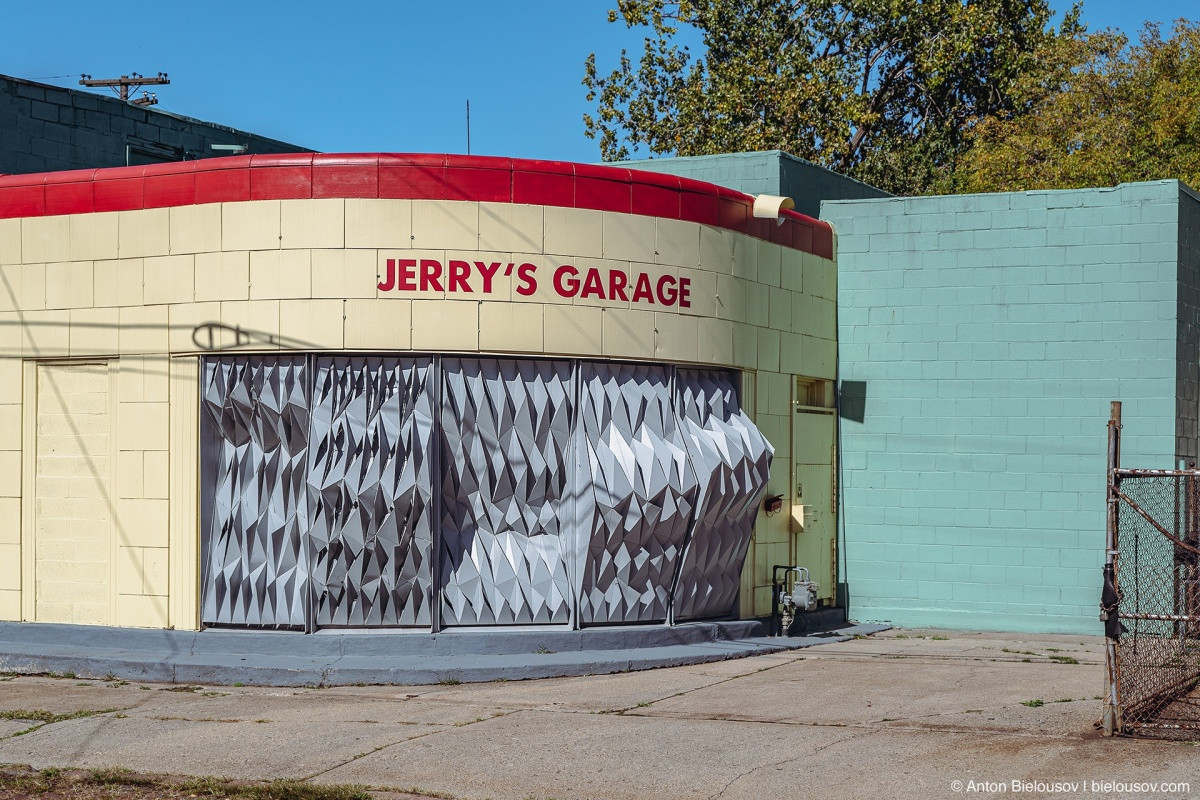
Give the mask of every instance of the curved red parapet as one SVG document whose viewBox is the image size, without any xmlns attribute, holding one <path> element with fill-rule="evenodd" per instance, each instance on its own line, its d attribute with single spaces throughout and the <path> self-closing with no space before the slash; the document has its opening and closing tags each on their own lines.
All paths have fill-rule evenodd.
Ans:
<svg viewBox="0 0 1200 800">
<path fill-rule="evenodd" d="M 676 219 L 724 228 L 832 260 L 833 232 L 828 224 L 791 211 L 782 212 L 782 223 L 752 217 L 753 197 L 698 180 L 616 166 L 482 156 L 383 153 L 343 154 L 298 153 L 236 156 L 144 166 L 0 176 L 0 219 L 169 207 L 221 202 L 322 198 L 375 198 L 470 201 L 556 206 Z"/>
<path fill-rule="evenodd" d="M 51 215 L 89 213 L 95 211 L 93 194 L 95 169 L 85 169 L 46 173 L 44 185 L 52 185 L 54 188 L 46 194 L 46 214 Z"/>
</svg>

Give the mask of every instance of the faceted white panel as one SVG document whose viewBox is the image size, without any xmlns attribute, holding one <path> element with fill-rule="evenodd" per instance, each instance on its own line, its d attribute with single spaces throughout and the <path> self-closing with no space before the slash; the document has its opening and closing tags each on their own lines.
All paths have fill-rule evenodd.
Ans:
<svg viewBox="0 0 1200 800">
<path fill-rule="evenodd" d="M 521 361 L 501 359 L 444 359 L 441 406 L 442 488 L 441 571 L 443 623 L 449 625 L 563 623 L 570 622 L 571 594 L 564 543 L 572 471 L 569 467 L 572 425 L 572 367 L 569 361 Z"/>
<path fill-rule="evenodd" d="M 431 626 L 433 516 L 431 467 L 433 420 L 432 358 L 332 357 L 315 360 L 308 483 L 312 518 L 309 539 L 312 557 L 314 614 L 316 626 Z"/>
<path fill-rule="evenodd" d="M 645 623 L 728 615 L 736 600 L 751 530 L 769 471 L 771 447 L 738 406 L 737 373 L 643 364 L 534 359 L 313 355 L 213 357 L 205 360 L 202 405 L 202 623 L 252 627 L 433 627 L 436 609 L 442 625 L 576 624 Z"/>
<path fill-rule="evenodd" d="M 305 626 L 308 564 L 304 538 L 310 526 L 305 482 L 309 424 L 306 358 L 270 356 L 207 359 L 204 364 L 202 415 L 202 540 L 203 590 L 201 616 L 203 624 L 281 627 Z"/>
<path fill-rule="evenodd" d="M 697 492 L 696 481 L 672 407 L 671 368 L 657 365 L 583 362 L 580 366 L 579 455 L 576 460 L 578 535 L 585 537 L 580 550 L 580 623 L 654 622 L 666 619 L 671 586 L 690 525 Z"/>
<path fill-rule="evenodd" d="M 739 407 L 737 387 L 738 374 L 724 370 L 678 370 L 676 380 L 676 405 L 690 458 L 700 485 L 695 521 L 685 550 L 680 575 L 673 594 L 673 616 L 678 620 L 728 615 L 737 601 L 741 573 L 759 503 L 767 485 L 773 448 Z"/>
</svg>

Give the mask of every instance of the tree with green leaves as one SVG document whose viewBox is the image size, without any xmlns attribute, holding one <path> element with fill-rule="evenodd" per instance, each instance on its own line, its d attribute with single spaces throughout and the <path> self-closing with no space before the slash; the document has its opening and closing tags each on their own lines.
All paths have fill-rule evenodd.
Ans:
<svg viewBox="0 0 1200 800">
<path fill-rule="evenodd" d="M 1077 6 L 1054 29 L 1047 0 L 631 0 L 620 0 L 608 20 L 648 32 L 640 59 L 636 62 L 623 50 L 617 67 L 607 74 L 598 69 L 595 54 L 588 57 L 584 82 L 597 113 L 584 116 L 587 136 L 599 139 L 602 158 L 615 161 L 644 151 L 655 155 L 694 155 L 751 150 L 780 149 L 899 194 L 923 193 L 952 185 L 956 167 L 977 121 L 1018 110 L 1011 91 L 1020 77 L 1035 66 L 1040 50 L 1058 40 L 1075 40 L 1081 33 Z M 702 36 L 702 53 L 694 55 L 679 37 L 686 27 Z"/>
<path fill-rule="evenodd" d="M 1179 20 L 1166 38 L 1156 24 L 1147 26 L 1134 46 L 1121 34 L 1106 31 L 1046 49 L 1038 66 L 1015 87 L 1020 113 L 997 116 L 982 122 L 972 133 L 973 145 L 961 161 L 956 187 L 964 191 L 994 191 L 1115 185 L 1121 182 L 1175 178 L 1200 188 L 1200 24 Z"/>
</svg>

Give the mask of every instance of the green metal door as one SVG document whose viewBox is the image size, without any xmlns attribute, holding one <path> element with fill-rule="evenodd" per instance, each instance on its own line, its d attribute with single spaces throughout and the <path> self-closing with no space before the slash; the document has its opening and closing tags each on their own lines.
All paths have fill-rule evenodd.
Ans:
<svg viewBox="0 0 1200 800">
<path fill-rule="evenodd" d="M 811 579 L 819 583 L 818 599 L 833 601 L 836 588 L 835 566 L 836 528 L 836 507 L 834 501 L 834 445 L 836 418 L 829 410 L 811 408 L 797 403 L 793 414 L 792 429 L 792 527 L 795 544 L 795 565 L 809 569 Z"/>
</svg>

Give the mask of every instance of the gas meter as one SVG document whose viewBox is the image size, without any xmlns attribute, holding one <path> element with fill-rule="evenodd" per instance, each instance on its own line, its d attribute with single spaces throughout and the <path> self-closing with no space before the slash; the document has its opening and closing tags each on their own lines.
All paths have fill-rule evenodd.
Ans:
<svg viewBox="0 0 1200 800">
<path fill-rule="evenodd" d="M 772 569 L 772 635 L 787 636 L 797 613 L 814 611 L 817 607 L 818 584 L 810 580 L 809 569 L 792 565 L 775 565 Z M 783 571 L 782 579 L 779 571 Z"/>
</svg>

